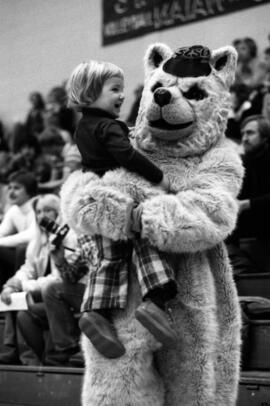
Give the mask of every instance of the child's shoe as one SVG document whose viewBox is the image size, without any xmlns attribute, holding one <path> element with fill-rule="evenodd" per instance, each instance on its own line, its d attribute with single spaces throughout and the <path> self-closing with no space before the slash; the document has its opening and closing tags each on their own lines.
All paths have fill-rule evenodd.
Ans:
<svg viewBox="0 0 270 406">
<path fill-rule="evenodd" d="M 125 352 L 125 348 L 118 338 L 115 332 L 113 325 L 107 319 L 97 312 L 92 311 L 83 313 L 79 321 L 79 326 L 82 332 L 87 336 L 94 346 L 101 354 L 107 358 L 118 358 L 122 356 Z"/>
<path fill-rule="evenodd" d="M 169 315 L 150 300 L 146 300 L 136 309 L 135 314 L 136 319 L 148 330 L 149 330 L 154 337 L 160 342 L 165 345 L 172 344 L 177 341 L 177 337 L 176 332 L 172 329 L 171 324 L 169 320 Z"/>
</svg>

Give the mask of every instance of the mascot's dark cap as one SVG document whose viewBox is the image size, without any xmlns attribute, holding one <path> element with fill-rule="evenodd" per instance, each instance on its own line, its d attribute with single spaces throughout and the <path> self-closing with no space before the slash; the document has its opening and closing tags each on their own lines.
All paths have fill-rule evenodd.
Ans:
<svg viewBox="0 0 270 406">
<path fill-rule="evenodd" d="M 210 50 L 206 47 L 199 45 L 195 45 L 195 46 L 179 48 L 180 49 L 176 50 L 172 57 L 165 62 L 163 69 L 165 72 L 178 77 L 191 77 L 208 76 L 211 72 L 210 58 L 211 56 Z"/>
</svg>

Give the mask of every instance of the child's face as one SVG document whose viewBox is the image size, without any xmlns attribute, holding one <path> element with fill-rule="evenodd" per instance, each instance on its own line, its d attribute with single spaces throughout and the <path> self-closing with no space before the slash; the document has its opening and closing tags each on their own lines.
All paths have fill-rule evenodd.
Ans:
<svg viewBox="0 0 270 406">
<path fill-rule="evenodd" d="M 14 181 L 15 182 L 10 182 L 8 186 L 8 197 L 10 201 L 11 204 L 15 204 L 19 206 L 20 206 L 27 202 L 30 198 L 29 194 L 27 193 L 26 189 L 23 185 L 19 183 Z"/>
<path fill-rule="evenodd" d="M 100 96 L 92 103 L 90 107 L 99 108 L 106 111 L 111 114 L 116 118 L 120 116 L 120 110 L 124 100 L 124 82 L 122 78 L 118 77 L 114 77 L 107 79 L 104 83 Z"/>
</svg>

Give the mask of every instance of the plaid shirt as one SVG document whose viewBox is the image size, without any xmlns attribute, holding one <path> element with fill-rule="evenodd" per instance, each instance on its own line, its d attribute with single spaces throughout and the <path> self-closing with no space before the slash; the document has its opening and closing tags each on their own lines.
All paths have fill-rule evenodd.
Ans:
<svg viewBox="0 0 270 406">
<path fill-rule="evenodd" d="M 88 260 L 90 269 L 89 275 L 89 279 L 84 302 L 82 306 L 82 311 L 89 311 L 92 309 L 111 308 L 125 308 L 127 302 L 128 284 L 128 275 L 133 249 L 134 247 L 134 254 L 133 259 L 138 280 L 141 288 L 142 296 L 144 296 L 151 290 L 175 280 L 173 270 L 167 259 L 166 254 L 159 251 L 152 247 L 145 240 L 137 239 L 131 242 L 121 241 L 113 241 L 101 236 L 90 237 L 86 236 L 79 239 L 85 256 Z"/>
</svg>

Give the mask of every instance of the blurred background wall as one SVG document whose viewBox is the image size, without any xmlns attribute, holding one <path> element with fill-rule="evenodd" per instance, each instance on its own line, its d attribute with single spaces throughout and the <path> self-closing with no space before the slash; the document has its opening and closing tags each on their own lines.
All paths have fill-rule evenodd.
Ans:
<svg viewBox="0 0 270 406">
<path fill-rule="evenodd" d="M 241 11 L 198 22 L 159 31 L 132 39 L 116 43 L 112 45 L 102 46 L 102 0 L 0 0 L 0 60 L 0 119 L 7 123 L 24 119 L 29 106 L 28 101 L 29 92 L 37 90 L 46 95 L 49 89 L 67 79 L 73 68 L 79 63 L 90 58 L 110 61 L 119 65 L 124 69 L 126 76 L 126 100 L 122 114 L 124 118 L 134 98 L 134 88 L 143 81 L 143 56 L 148 45 L 154 42 L 164 42 L 173 48 L 186 45 L 201 44 L 214 48 L 229 44 L 236 38 L 246 36 L 254 38 L 258 44 L 259 50 L 263 50 L 269 44 L 268 35 L 270 31 L 269 21 L 270 11 L 270 4 L 264 4 Z"/>
</svg>

